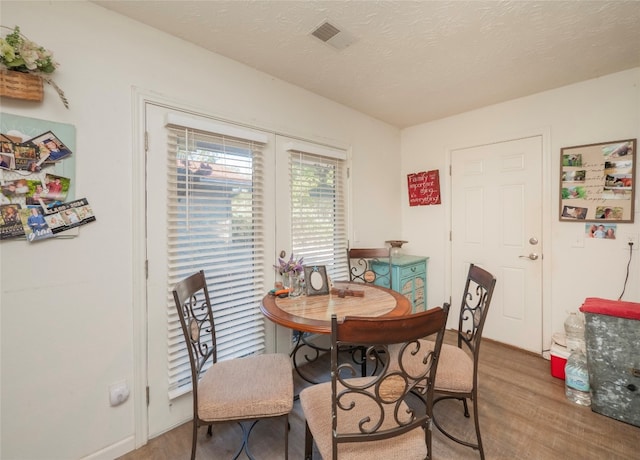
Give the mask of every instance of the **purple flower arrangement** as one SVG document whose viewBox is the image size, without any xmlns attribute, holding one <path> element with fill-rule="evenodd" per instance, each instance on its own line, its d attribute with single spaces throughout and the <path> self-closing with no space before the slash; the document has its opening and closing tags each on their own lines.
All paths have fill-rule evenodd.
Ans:
<svg viewBox="0 0 640 460">
<path fill-rule="evenodd" d="M 303 258 L 296 260 L 293 253 L 292 253 L 289 259 L 286 260 L 280 257 L 278 259 L 278 264 L 273 266 L 275 267 L 281 275 L 286 273 L 293 272 L 300 273 L 304 271 L 303 262 Z"/>
</svg>

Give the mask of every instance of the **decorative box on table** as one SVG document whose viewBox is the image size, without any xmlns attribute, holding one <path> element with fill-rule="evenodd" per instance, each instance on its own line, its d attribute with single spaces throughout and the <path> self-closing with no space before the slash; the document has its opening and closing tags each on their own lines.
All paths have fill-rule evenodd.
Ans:
<svg viewBox="0 0 640 460">
<path fill-rule="evenodd" d="M 640 303 L 617 301 L 595 298 L 587 298 L 580 309 L 585 315 L 585 337 L 588 367 L 592 397 L 591 407 L 594 412 L 640 427 L 640 354 L 638 350 L 640 342 Z"/>
</svg>

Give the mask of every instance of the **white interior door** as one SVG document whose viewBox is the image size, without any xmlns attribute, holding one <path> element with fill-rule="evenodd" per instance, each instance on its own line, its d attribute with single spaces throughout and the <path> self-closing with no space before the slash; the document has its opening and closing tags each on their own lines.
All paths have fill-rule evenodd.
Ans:
<svg viewBox="0 0 640 460">
<path fill-rule="evenodd" d="M 497 279 L 496 288 L 485 325 L 484 336 L 504 343 L 535 352 L 542 352 L 542 203 L 541 199 L 542 175 L 542 138 L 537 136 L 476 147 L 454 150 L 451 157 L 452 169 L 451 185 L 452 189 L 452 301 L 453 313 L 458 310 L 469 264 L 473 263 L 490 271 Z"/>
</svg>

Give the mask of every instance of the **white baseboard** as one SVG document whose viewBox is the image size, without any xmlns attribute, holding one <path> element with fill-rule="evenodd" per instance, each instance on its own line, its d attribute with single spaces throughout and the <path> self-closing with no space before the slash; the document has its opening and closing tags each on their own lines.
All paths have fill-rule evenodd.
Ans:
<svg viewBox="0 0 640 460">
<path fill-rule="evenodd" d="M 80 460 L 112 460 L 121 456 L 135 449 L 135 436 L 130 436 L 120 441 L 83 458 Z"/>
</svg>

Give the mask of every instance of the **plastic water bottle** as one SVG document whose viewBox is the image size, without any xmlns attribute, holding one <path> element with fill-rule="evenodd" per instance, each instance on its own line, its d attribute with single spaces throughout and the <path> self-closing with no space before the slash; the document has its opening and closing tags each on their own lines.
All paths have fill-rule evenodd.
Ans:
<svg viewBox="0 0 640 460">
<path fill-rule="evenodd" d="M 564 325 L 565 330 L 567 351 L 571 352 L 579 348 L 584 349 L 584 345 L 585 341 L 584 336 L 585 327 L 583 322 L 576 312 L 571 312 L 568 318 L 565 320 Z"/>
<path fill-rule="evenodd" d="M 591 406 L 591 400 L 588 369 L 586 357 L 581 346 L 573 351 L 567 360 L 565 367 L 565 393 L 568 400 L 580 405 L 587 406 Z"/>
</svg>

